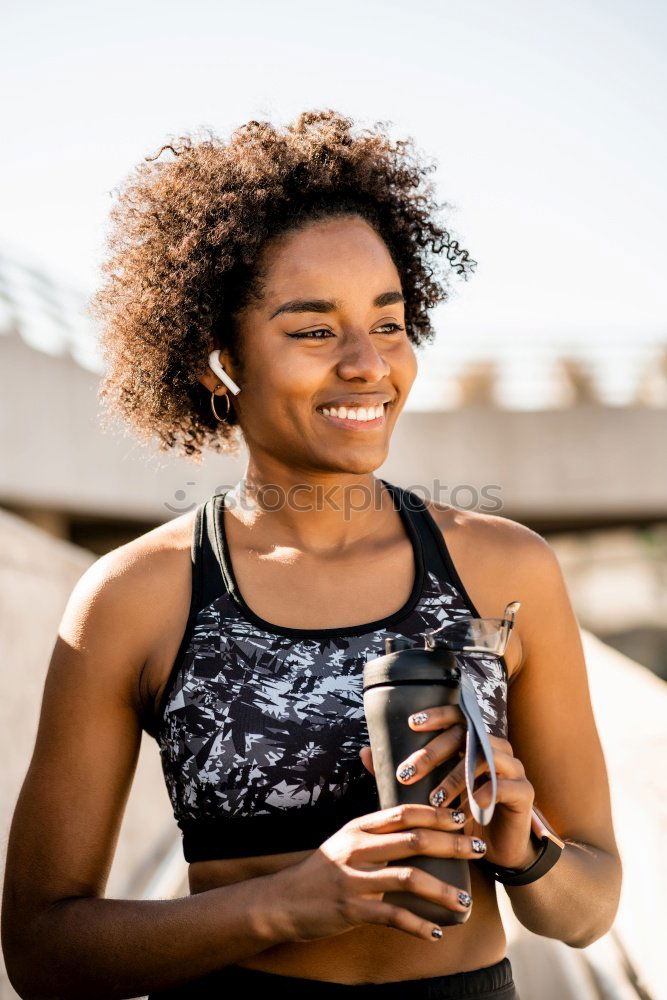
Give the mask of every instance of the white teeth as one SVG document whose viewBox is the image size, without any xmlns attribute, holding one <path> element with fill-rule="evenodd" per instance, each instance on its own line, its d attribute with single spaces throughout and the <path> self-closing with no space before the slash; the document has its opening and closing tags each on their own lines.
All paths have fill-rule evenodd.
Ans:
<svg viewBox="0 0 667 1000">
<path fill-rule="evenodd" d="M 368 421 L 377 419 L 383 416 L 384 408 L 383 403 L 370 407 L 345 407 L 331 408 L 323 407 L 321 412 L 325 415 L 331 415 L 343 419 L 362 421 Z"/>
</svg>

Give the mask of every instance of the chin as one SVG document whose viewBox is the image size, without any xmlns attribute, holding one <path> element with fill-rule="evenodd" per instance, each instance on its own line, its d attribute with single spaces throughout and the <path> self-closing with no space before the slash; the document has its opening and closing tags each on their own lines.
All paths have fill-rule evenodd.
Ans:
<svg viewBox="0 0 667 1000">
<path fill-rule="evenodd" d="M 386 449 L 371 455 L 352 454 L 346 455 L 342 455 L 337 459 L 333 459 L 326 463 L 328 471 L 336 471 L 354 475 L 367 475 L 376 471 L 387 460 L 387 451 Z"/>
</svg>

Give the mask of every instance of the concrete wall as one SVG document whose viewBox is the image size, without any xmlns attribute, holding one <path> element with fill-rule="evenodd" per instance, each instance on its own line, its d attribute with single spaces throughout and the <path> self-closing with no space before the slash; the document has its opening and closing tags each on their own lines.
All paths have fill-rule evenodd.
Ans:
<svg viewBox="0 0 667 1000">
<path fill-rule="evenodd" d="M 437 478 L 450 489 L 461 484 L 471 484 L 480 492 L 485 485 L 501 486 L 493 494 L 502 498 L 502 510 L 490 510 L 517 519 L 585 519 L 589 517 L 664 517 L 667 511 L 667 409 L 631 409 L 582 404 L 565 409 L 524 412 L 475 407 L 438 413 L 402 413 L 394 432 L 390 455 L 379 474 L 405 485 L 422 482 L 429 490 Z M 459 489 L 458 498 L 443 490 L 442 501 L 469 507 L 469 491 Z"/>
</svg>

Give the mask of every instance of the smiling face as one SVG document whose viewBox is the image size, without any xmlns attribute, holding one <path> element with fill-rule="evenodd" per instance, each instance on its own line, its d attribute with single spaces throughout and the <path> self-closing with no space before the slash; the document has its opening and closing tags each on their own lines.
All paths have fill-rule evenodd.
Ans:
<svg viewBox="0 0 667 1000">
<path fill-rule="evenodd" d="M 244 363 L 240 394 L 232 398 L 251 458 L 264 467 L 274 463 L 307 474 L 337 473 L 366 474 L 376 469 L 386 460 L 391 434 L 417 373 L 417 359 L 405 329 L 403 299 L 399 274 L 383 241 L 365 220 L 351 215 L 320 220 L 275 239 L 262 254 L 263 297 L 236 317 Z M 214 376 L 205 382 L 210 389 L 219 381 Z M 223 351 L 222 364 L 234 376 Z"/>
</svg>

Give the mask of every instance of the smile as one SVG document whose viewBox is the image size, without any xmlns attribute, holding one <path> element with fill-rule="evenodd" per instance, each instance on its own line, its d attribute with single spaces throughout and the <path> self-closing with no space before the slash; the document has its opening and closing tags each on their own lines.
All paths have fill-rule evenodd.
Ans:
<svg viewBox="0 0 667 1000">
<path fill-rule="evenodd" d="M 385 424 L 385 409 L 390 404 L 378 405 L 366 408 L 362 407 L 352 407 L 324 408 L 315 410 L 326 420 L 336 426 L 357 431 L 380 428 Z"/>
</svg>

